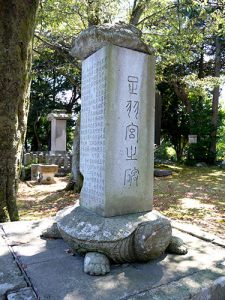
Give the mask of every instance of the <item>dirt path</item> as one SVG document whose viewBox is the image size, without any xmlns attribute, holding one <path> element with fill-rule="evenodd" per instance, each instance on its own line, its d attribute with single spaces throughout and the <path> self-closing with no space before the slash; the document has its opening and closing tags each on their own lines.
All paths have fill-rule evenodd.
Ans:
<svg viewBox="0 0 225 300">
<path fill-rule="evenodd" d="M 217 168 L 198 168 L 179 166 L 165 166 L 173 171 L 173 175 L 165 178 L 155 178 L 154 187 L 154 208 L 170 218 L 178 221 L 197 225 L 201 230 L 218 236 L 225 239 L 225 171 Z M 66 186 L 68 178 L 56 178 L 56 183 L 49 185 L 43 185 L 33 182 L 21 182 L 19 187 L 18 200 L 19 211 L 21 220 L 30 220 L 53 216 L 60 210 L 66 206 L 74 204 L 80 195 L 72 192 L 67 192 L 63 190 Z"/>
<path fill-rule="evenodd" d="M 33 181 L 21 182 L 19 186 L 18 197 L 18 204 L 20 216 L 20 220 L 29 220 L 38 219 L 55 215 L 58 211 L 66 206 L 74 204 L 77 199 L 79 195 L 72 192 L 68 192 L 64 191 L 65 186 L 66 187 L 68 180 L 67 178 L 55 178 L 56 184 L 44 185 Z"/>
</svg>

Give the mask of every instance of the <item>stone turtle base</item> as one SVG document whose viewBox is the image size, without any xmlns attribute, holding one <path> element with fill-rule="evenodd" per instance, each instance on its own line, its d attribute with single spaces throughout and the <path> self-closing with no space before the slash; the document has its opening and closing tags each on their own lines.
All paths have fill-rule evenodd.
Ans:
<svg viewBox="0 0 225 300">
<path fill-rule="evenodd" d="M 73 251 L 82 254 L 89 252 L 97 252 L 106 255 L 113 263 L 119 263 L 141 261 L 148 261 L 160 257 L 165 251 L 171 241 L 172 235 L 172 231 L 170 221 L 159 213 L 155 211 L 131 214 L 115 217 L 105 218 L 83 208 L 79 206 L 75 206 L 66 209 L 59 213 L 57 217 L 57 225 L 60 233 L 64 240 L 69 244 Z"/>
<path fill-rule="evenodd" d="M 51 218 L 43 220 L 11 222 L 0 224 L 2 240 L 0 249 L 4 250 L 4 246 L 11 245 L 9 250 L 13 252 L 16 260 L 27 275 L 30 281 L 36 292 L 38 299 L 52 299 L 63 300 L 67 299 L 98 300 L 131 300 L 138 299 L 145 300 L 149 299 L 166 300 L 170 299 L 183 300 L 191 299 L 196 300 L 224 300 L 225 290 L 225 249 L 211 241 L 195 237 L 196 232 L 185 233 L 183 229 L 194 230 L 189 224 L 183 225 L 182 231 L 173 228 L 173 235 L 182 239 L 189 248 L 189 252 L 184 256 L 166 254 L 162 258 L 144 263 L 129 263 L 111 266 L 111 273 L 103 277 L 89 276 L 82 271 L 83 258 L 79 255 L 72 256 L 68 251 L 68 247 L 62 239 L 41 239 L 39 235 L 55 221 Z M 27 285 L 25 280 L 18 288 L 17 280 L 4 290 L 0 289 L 0 299 L 8 299 L 11 292 L 19 290 Z M 0 280 L 5 287 L 5 277 L 14 266 L 13 257 L 8 262 L 7 255 L 2 255 L 2 260 L 7 259 L 7 265 L 0 264 L 3 275 Z"/>
</svg>

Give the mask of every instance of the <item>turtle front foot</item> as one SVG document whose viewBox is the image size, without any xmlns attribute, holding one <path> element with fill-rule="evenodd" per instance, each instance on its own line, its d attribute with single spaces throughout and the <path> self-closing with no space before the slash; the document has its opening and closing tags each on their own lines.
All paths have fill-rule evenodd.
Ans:
<svg viewBox="0 0 225 300">
<path fill-rule="evenodd" d="M 187 254 L 188 251 L 187 248 L 184 243 L 182 239 L 178 237 L 174 236 L 173 235 L 170 243 L 166 250 L 169 253 L 174 254 L 183 255 Z"/>
<path fill-rule="evenodd" d="M 86 254 L 84 260 L 84 272 L 90 275 L 104 275 L 110 272 L 110 263 L 108 258 L 106 255 L 96 252 L 90 252 Z"/>
</svg>

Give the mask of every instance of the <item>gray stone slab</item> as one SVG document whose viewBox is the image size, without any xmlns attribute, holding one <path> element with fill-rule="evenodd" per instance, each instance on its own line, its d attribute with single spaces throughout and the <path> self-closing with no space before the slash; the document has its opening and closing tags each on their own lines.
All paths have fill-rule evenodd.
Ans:
<svg viewBox="0 0 225 300">
<path fill-rule="evenodd" d="M 214 235 L 207 232 L 201 230 L 198 226 L 191 224 L 181 222 L 173 221 L 171 223 L 173 228 L 175 228 L 183 232 L 187 233 L 196 237 L 202 239 L 206 241 L 212 242 L 212 243 L 222 247 L 225 248 L 225 239 L 220 238 Z"/>
<path fill-rule="evenodd" d="M 217 279 L 209 286 L 204 288 L 198 293 L 194 296 L 192 300 L 206 300 L 204 299 L 211 300 L 218 300 L 225 299 L 225 276 L 222 276 Z"/>
<path fill-rule="evenodd" d="M 20 289 L 19 291 L 11 293 L 7 295 L 7 300 L 36 300 L 37 298 L 33 290 L 31 289 L 33 288 L 28 287 L 26 288 Z"/>
<path fill-rule="evenodd" d="M 63 244 L 61 240 L 40 240 L 40 243 L 31 244 L 14 246 L 13 249 L 19 260 L 21 264 L 25 265 L 29 264 L 33 264 L 37 263 L 44 262 L 55 259 L 63 259 L 65 256 L 65 254 L 68 250 L 68 245 L 64 243 Z"/>
<path fill-rule="evenodd" d="M 172 282 L 158 287 L 150 290 L 144 291 L 135 295 L 129 295 L 128 297 L 120 298 L 120 300 L 135 300 L 139 299 L 164 300 L 172 299 L 173 300 L 187 299 L 198 300 L 224 300 L 225 292 L 224 279 L 221 275 L 223 271 L 215 270 L 205 270 L 190 275 L 177 281 Z"/>
<path fill-rule="evenodd" d="M 25 281 L 22 275 L 20 270 L 17 265 L 8 247 L 5 243 L 5 240 L 0 235 L 0 299 L 4 299 L 7 292 L 27 286 Z"/>
<path fill-rule="evenodd" d="M 170 170 L 155 169 L 154 170 L 154 176 L 158 177 L 162 177 L 171 176 L 172 175 L 172 171 Z"/>
<path fill-rule="evenodd" d="M 177 229 L 183 232 L 187 233 L 196 237 L 204 240 L 207 241 L 213 242 L 215 240 L 219 242 L 221 242 L 221 244 L 223 244 L 221 240 L 214 235 L 207 232 L 202 231 L 197 225 L 180 222 L 174 221 L 171 222 L 172 227 Z M 218 245 L 220 245 L 219 243 Z"/>
<path fill-rule="evenodd" d="M 192 299 L 189 297 L 208 291 L 213 295 L 216 291 L 219 295 L 223 290 L 223 286 L 218 278 L 225 275 L 225 249 L 206 241 L 197 238 L 177 230 L 173 230 L 173 234 L 182 238 L 186 243 L 189 249 L 189 253 L 185 256 L 167 255 L 158 260 L 146 263 L 138 263 L 119 265 L 113 265 L 111 273 L 103 277 L 93 276 L 86 275 L 83 271 L 83 257 L 77 255 L 72 256 L 64 250 L 67 246 L 63 240 L 50 240 L 37 242 L 37 223 L 33 224 L 30 222 L 26 232 L 23 222 L 17 222 L 16 223 L 4 226 L 11 235 L 16 239 L 16 231 L 21 235 L 20 223 L 24 231 L 24 241 L 27 233 L 32 242 L 22 245 L 17 245 L 12 247 L 21 255 L 20 260 L 27 263 L 25 270 L 41 300 L 49 299 L 58 300 L 64 299 L 69 300 L 87 300 L 91 299 L 94 300 L 137 299 L 135 298 L 159 300 L 170 299 L 176 300 Z M 224 300 L 221 298 L 208 298 L 211 300 Z M 205 298 L 197 298 L 194 300 L 202 300 Z M 36 232 L 32 235 L 31 228 Z M 43 223 L 39 223 L 43 228 Z M 40 247 L 38 251 L 38 244 Z"/>
<path fill-rule="evenodd" d="M 6 233 L 8 242 L 11 246 L 16 245 L 31 244 L 40 243 L 40 234 L 41 236 L 43 230 L 52 225 L 54 221 L 54 218 L 47 218 L 42 220 L 32 221 L 8 222 L 1 225 L 4 227 L 4 232 Z"/>
</svg>

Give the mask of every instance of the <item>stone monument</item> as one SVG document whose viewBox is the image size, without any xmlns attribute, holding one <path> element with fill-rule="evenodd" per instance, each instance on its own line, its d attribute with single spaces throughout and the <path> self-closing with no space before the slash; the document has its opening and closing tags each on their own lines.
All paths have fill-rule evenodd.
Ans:
<svg viewBox="0 0 225 300">
<path fill-rule="evenodd" d="M 112 45 L 106 45 L 83 61 L 82 66 L 82 94 L 80 152 L 80 170 L 84 177 L 84 181 L 80 199 L 81 205 L 103 216 L 108 217 L 152 210 L 153 180 L 153 174 L 154 112 L 154 58 L 147 54 Z"/>
<path fill-rule="evenodd" d="M 155 94 L 154 79 L 154 57 L 151 50 L 142 42 L 139 30 L 131 26 L 118 24 L 112 27 L 106 25 L 98 27 L 95 26 L 85 31 L 78 37 L 72 50 L 72 54 L 82 59 L 82 86 L 80 144 L 80 168 L 84 178 L 84 182 L 80 198 L 80 205 L 66 209 L 57 215 L 57 227 L 61 235 L 69 244 L 74 251 L 85 255 L 84 272 L 93 275 L 101 275 L 110 271 L 110 261 L 118 263 L 136 261 L 145 261 L 159 257 L 166 249 L 172 241 L 172 232 L 169 220 L 157 212 L 152 211 L 153 187 L 154 128 L 154 98 Z M 185 253 L 180 243 L 177 252 Z"/>
<path fill-rule="evenodd" d="M 51 154 L 62 154 L 66 153 L 66 120 L 70 118 L 70 117 L 66 112 L 65 110 L 53 110 L 53 112 L 49 114 L 48 115 L 47 117 L 50 122 L 51 120 Z"/>
</svg>

